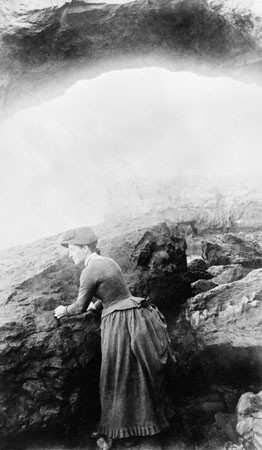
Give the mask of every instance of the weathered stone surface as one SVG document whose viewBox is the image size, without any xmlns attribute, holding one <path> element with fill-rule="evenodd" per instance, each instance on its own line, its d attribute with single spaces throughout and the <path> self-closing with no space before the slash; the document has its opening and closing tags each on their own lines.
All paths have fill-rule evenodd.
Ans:
<svg viewBox="0 0 262 450">
<path fill-rule="evenodd" d="M 250 450 L 262 450 L 262 390 L 257 394 L 250 392 L 248 392 L 242 395 L 239 401 L 237 406 L 238 420 L 236 428 L 239 435 L 240 435 L 242 444 L 245 449 Z"/>
<path fill-rule="evenodd" d="M 213 276 L 212 280 L 214 283 L 221 284 L 230 283 L 238 280 L 243 278 L 247 275 L 248 271 L 249 270 L 244 268 L 239 264 L 232 264 L 234 265 L 218 266 L 212 266 L 207 269 L 208 273 L 209 273 Z"/>
<path fill-rule="evenodd" d="M 243 33 L 247 33 L 257 44 L 260 48 L 262 44 L 262 19 L 261 15 L 262 11 L 260 2 L 258 1 L 240 0 L 242 1 L 228 0 L 227 1 L 221 0 L 207 0 L 208 4 L 215 10 L 220 14 L 224 16 L 233 26 L 237 26 L 237 28 L 242 29 Z"/>
<path fill-rule="evenodd" d="M 222 285 L 189 299 L 183 308 L 179 319 L 174 325 L 171 331 L 171 338 L 175 347 L 183 357 L 187 370 L 183 370 L 183 361 L 180 370 L 183 374 L 183 380 L 179 390 L 187 389 L 195 392 L 199 390 L 205 392 L 208 386 L 216 386 L 219 391 L 227 392 L 229 387 L 230 412 L 233 412 L 240 395 L 252 387 L 261 388 L 261 381 L 262 361 L 261 357 L 262 343 L 261 315 L 262 309 L 262 269 L 252 270 L 245 278 L 238 281 Z"/>
<path fill-rule="evenodd" d="M 212 280 L 210 280 L 200 279 L 191 284 L 192 294 L 192 296 L 195 296 L 203 292 L 209 291 L 210 290 L 218 286 L 218 283 L 216 283 Z"/>
<path fill-rule="evenodd" d="M 116 67 L 131 65 L 141 66 L 141 56 L 145 65 L 176 65 L 175 69 L 186 68 L 202 71 L 214 65 L 223 73 L 230 73 L 229 68 L 235 65 L 238 67 L 260 59 L 261 43 L 259 33 L 254 33 L 254 28 L 249 24 L 257 18 L 250 7 L 249 16 L 239 13 L 240 20 L 231 20 L 231 15 L 224 9 L 203 0 L 170 0 L 136 1 L 126 4 L 109 4 L 74 0 L 48 3 L 40 1 L 36 5 L 31 2 L 13 3 L 6 2 L 0 7 L 1 47 L 1 104 L 6 109 L 11 109 L 14 105 L 19 106 L 19 101 L 22 96 L 24 102 L 34 90 L 36 94 L 34 101 L 40 101 L 39 92 L 41 87 L 42 100 L 45 95 L 56 95 L 80 78 L 93 76 Z"/>
<path fill-rule="evenodd" d="M 106 241 L 101 241 L 101 247 L 103 252 L 119 262 L 124 271 L 129 286 L 133 294 L 138 296 L 147 297 L 154 303 L 159 306 L 162 312 L 166 314 L 168 323 L 174 321 L 174 317 L 179 313 L 181 305 L 191 296 L 190 276 L 187 270 L 186 243 L 184 237 L 184 228 L 179 225 L 162 223 L 151 227 L 150 231 L 143 228 L 139 228 L 126 234 L 125 239 L 119 241 L 119 236 L 110 239 Z"/>
<path fill-rule="evenodd" d="M 201 340 L 204 346 L 223 345 L 229 345 L 235 347 L 260 347 L 262 343 L 261 312 L 262 312 L 262 269 L 252 270 L 244 279 L 235 282 L 219 286 L 207 292 L 198 295 L 193 298 L 188 300 L 188 305 L 186 313 L 189 321 Z"/>
<path fill-rule="evenodd" d="M 205 271 L 207 270 L 209 266 L 208 264 L 203 258 L 199 257 L 192 255 L 194 256 L 189 256 L 187 259 L 187 269 L 192 271 L 194 270 Z"/>
<path fill-rule="evenodd" d="M 236 233 L 227 233 L 214 236 L 213 240 L 207 241 L 203 241 L 202 246 L 202 257 L 211 265 L 218 265 L 241 264 L 243 267 L 251 269 L 262 267 L 262 250 L 259 243 L 247 239 L 242 235 L 240 236 Z"/>
<path fill-rule="evenodd" d="M 0 399 L 0 435 L 18 433 L 24 430 L 40 430 L 73 424 L 75 415 L 84 415 L 94 420 L 99 407 L 98 397 L 99 361 L 99 320 L 85 314 L 56 321 L 53 311 L 60 304 L 68 305 L 76 298 L 80 272 L 65 255 L 66 251 L 57 243 L 57 237 L 50 239 L 42 240 L 30 245 L 11 249 L 0 254 L 1 276 L 0 297 L 1 308 L 0 319 L 0 382 L 1 386 Z M 182 290 L 180 278 L 186 270 L 185 242 L 175 226 L 171 229 L 164 223 L 150 229 L 137 231 L 133 234 L 126 234 L 110 240 L 103 239 L 107 234 L 106 227 L 100 243 L 102 254 L 106 254 L 115 258 L 123 268 L 132 291 L 139 295 L 147 295 L 153 300 L 174 302 L 175 307 L 177 302 L 185 301 L 186 295 Z M 179 294 L 176 298 L 176 285 L 179 281 Z M 94 355 L 98 355 L 96 363 L 92 363 Z"/>
<path fill-rule="evenodd" d="M 188 261 L 187 268 L 188 275 L 191 283 L 194 283 L 199 280 L 208 280 L 210 279 L 214 276 L 207 271 L 208 266 L 207 262 L 202 258 L 196 257 L 192 256 L 194 257 L 188 257 L 187 260 Z"/>
</svg>

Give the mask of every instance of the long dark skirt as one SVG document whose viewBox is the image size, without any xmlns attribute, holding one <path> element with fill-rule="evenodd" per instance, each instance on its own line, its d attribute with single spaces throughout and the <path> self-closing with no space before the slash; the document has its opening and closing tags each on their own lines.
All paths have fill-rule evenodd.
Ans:
<svg viewBox="0 0 262 450">
<path fill-rule="evenodd" d="M 171 350 L 166 327 L 157 310 L 151 306 L 115 311 L 102 319 L 101 329 L 102 360 L 100 381 L 101 419 L 99 432 L 111 438 L 125 438 L 133 436 L 146 436 L 153 435 L 169 425 L 168 419 L 173 415 L 172 406 L 167 391 L 167 368 Z"/>
</svg>

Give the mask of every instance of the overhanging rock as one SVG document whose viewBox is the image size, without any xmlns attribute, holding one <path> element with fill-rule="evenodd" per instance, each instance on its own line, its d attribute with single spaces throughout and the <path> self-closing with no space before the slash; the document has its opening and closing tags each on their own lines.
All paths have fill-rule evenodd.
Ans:
<svg viewBox="0 0 262 450">
<path fill-rule="evenodd" d="M 1 70 L 0 101 L 5 112 L 58 95 L 79 79 L 91 77 L 114 68 L 159 65 L 169 67 L 173 70 L 192 70 L 208 72 L 214 66 L 220 73 L 229 74 L 232 68 L 234 77 L 241 75 L 242 67 L 248 67 L 254 63 L 259 67 L 261 56 L 261 34 L 257 15 L 252 6 L 243 9 L 235 7 L 225 0 L 220 2 L 200 0 L 143 0 L 122 4 L 109 4 L 74 0 L 54 3 L 38 2 L 37 6 L 30 2 L 10 7 L 7 1 L 0 8 L 0 45 L 1 51 L 0 64 Z"/>
</svg>

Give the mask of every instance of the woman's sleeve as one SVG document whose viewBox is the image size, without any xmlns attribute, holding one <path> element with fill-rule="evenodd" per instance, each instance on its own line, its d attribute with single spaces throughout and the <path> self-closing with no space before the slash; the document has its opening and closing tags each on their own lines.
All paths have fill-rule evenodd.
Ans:
<svg viewBox="0 0 262 450">
<path fill-rule="evenodd" d="M 83 270 L 80 279 L 80 284 L 77 298 L 75 302 L 68 306 L 67 305 L 66 311 L 68 315 L 75 315 L 83 313 L 87 308 L 89 304 L 92 300 L 95 293 L 97 284 L 95 275 L 93 271 L 90 266 Z"/>
</svg>

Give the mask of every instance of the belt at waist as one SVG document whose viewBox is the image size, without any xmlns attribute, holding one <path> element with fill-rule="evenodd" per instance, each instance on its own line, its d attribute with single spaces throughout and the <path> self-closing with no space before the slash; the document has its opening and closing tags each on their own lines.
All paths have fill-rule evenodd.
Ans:
<svg viewBox="0 0 262 450">
<path fill-rule="evenodd" d="M 124 310 L 135 308 L 140 308 L 146 300 L 144 298 L 136 297 L 129 297 L 127 298 L 119 301 L 108 306 L 103 308 L 102 313 L 101 319 L 102 319 L 108 315 L 115 311 Z"/>
</svg>

